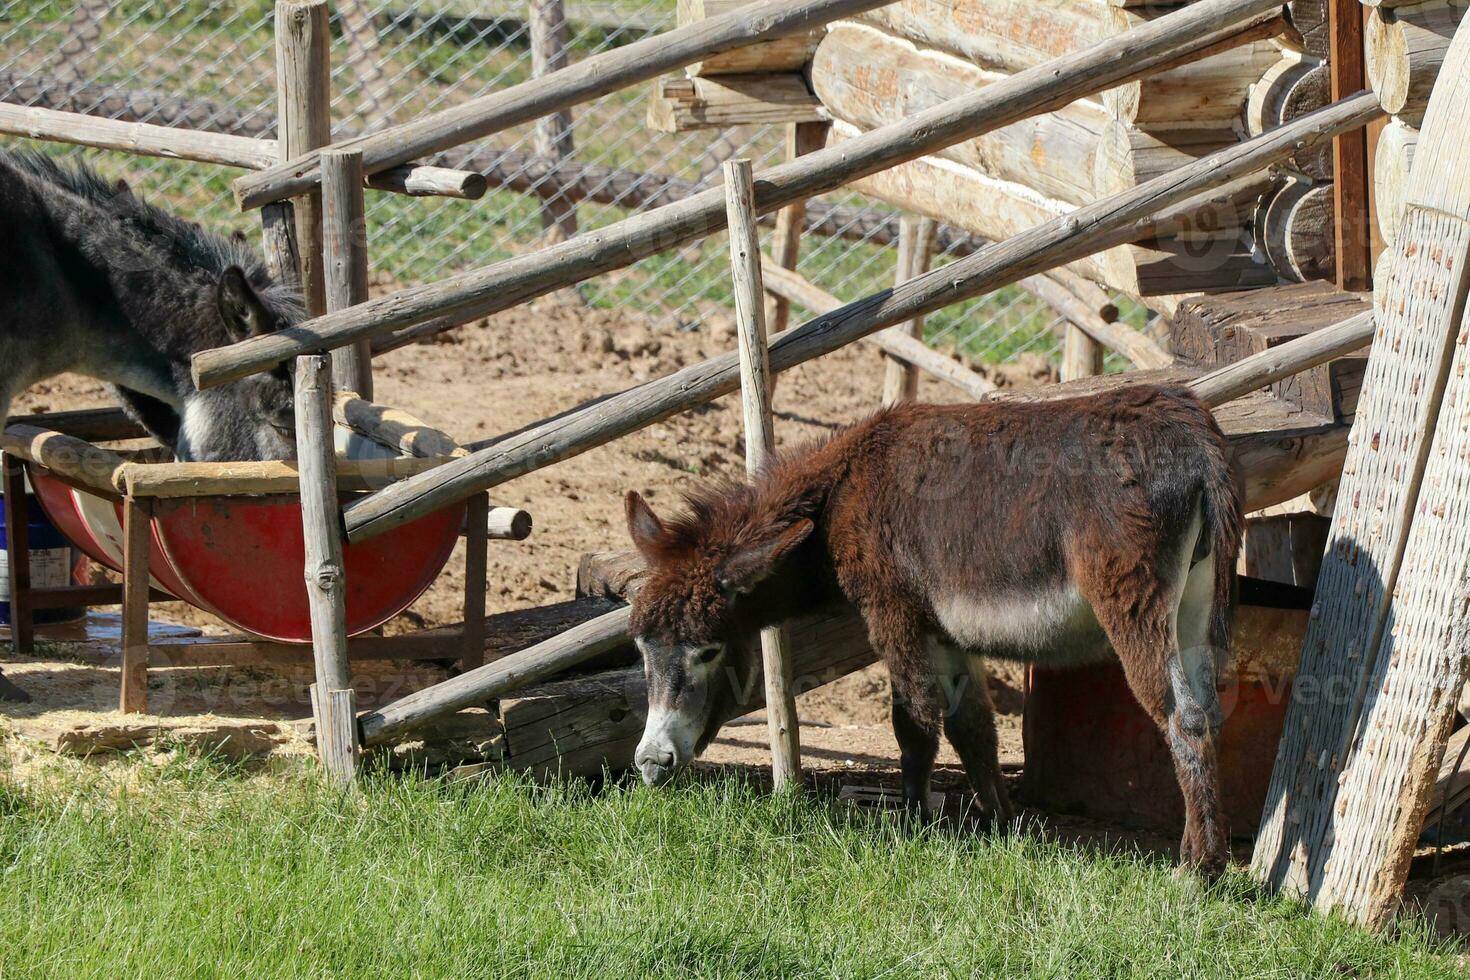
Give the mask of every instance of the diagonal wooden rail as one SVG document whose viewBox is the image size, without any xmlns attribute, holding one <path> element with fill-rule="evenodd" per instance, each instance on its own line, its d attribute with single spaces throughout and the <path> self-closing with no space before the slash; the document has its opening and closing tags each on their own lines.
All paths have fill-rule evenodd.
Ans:
<svg viewBox="0 0 1470 980">
<path fill-rule="evenodd" d="M 746 6 L 583 59 L 566 68 L 376 132 L 333 145 L 362 151 L 365 172 L 372 173 L 525 123 L 658 76 L 728 50 L 812 30 L 828 22 L 881 6 L 890 0 L 761 0 Z M 307 153 L 269 170 L 237 179 L 234 186 L 240 208 L 250 209 L 310 191 L 320 184 L 320 154 Z"/>
<path fill-rule="evenodd" d="M 1177 206 L 1199 208 L 1212 203 L 1207 190 L 1248 175 L 1383 115 L 1373 93 L 1364 92 L 1305 116 L 1275 130 L 1220 151 L 1127 191 L 1043 224 L 948 265 L 814 319 L 772 338 L 769 352 L 773 370 L 781 371 L 849 344 L 880 329 L 990 291 L 1103 248 L 1146 237 L 1166 212 Z M 732 351 L 502 438 L 436 470 L 404 480 L 346 508 L 345 519 L 350 540 L 364 540 L 479 491 L 566 458 L 734 390 L 738 383 L 738 359 Z"/>
<path fill-rule="evenodd" d="M 1275 0 L 1202 0 L 1117 37 L 1004 79 L 981 90 L 764 171 L 756 179 L 756 208 L 764 213 L 835 189 L 849 182 L 1121 84 L 1285 29 Z M 723 189 L 716 187 L 669 205 L 578 236 L 553 247 L 476 269 L 435 283 L 412 288 L 309 321 L 297 327 L 194 355 L 193 378 L 202 389 L 258 373 L 299 354 L 332 349 L 435 318 L 444 318 L 441 329 L 507 308 L 717 231 L 725 226 Z"/>
</svg>

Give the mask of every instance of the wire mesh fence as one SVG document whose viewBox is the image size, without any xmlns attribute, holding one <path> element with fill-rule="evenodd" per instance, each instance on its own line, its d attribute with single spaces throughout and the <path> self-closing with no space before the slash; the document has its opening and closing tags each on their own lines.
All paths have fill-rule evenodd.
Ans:
<svg viewBox="0 0 1470 980">
<path fill-rule="evenodd" d="M 493 172 L 492 189 L 478 202 L 370 194 L 368 214 L 375 276 L 386 285 L 426 281 L 534 249 L 544 242 L 548 214 L 574 209 L 579 229 L 593 229 L 718 181 L 721 162 L 737 155 L 751 158 L 759 169 L 782 159 L 784 133 L 770 126 L 665 134 L 645 125 L 646 88 L 611 93 L 572 110 L 568 156 L 550 160 L 530 124 L 444 155 L 447 164 Z M 10 0 L 0 11 L 0 100 L 118 118 L 265 137 L 275 135 L 274 0 Z M 333 136 L 371 131 L 532 78 L 531 0 L 335 0 L 333 7 Z M 727 252 L 722 237 L 684 245 L 582 285 L 581 296 L 594 305 L 623 305 L 695 325 L 708 304 L 730 304 Z M 1055 360 L 1060 326 L 1051 309 L 1017 288 L 943 310 L 929 320 L 929 341 L 980 362 L 997 363 L 1028 353 Z M 872 220 L 885 205 L 843 192 L 830 200 L 852 207 L 837 214 L 840 236 L 806 235 L 799 271 L 840 298 L 852 299 L 891 284 L 894 271 L 893 222 Z M 256 217 L 237 212 L 228 191 L 233 171 L 206 165 L 52 146 L 49 152 L 86 155 L 109 175 L 125 176 L 135 188 L 195 221 L 251 233 Z M 566 54 L 573 61 L 675 26 L 674 0 L 566 0 Z"/>
</svg>

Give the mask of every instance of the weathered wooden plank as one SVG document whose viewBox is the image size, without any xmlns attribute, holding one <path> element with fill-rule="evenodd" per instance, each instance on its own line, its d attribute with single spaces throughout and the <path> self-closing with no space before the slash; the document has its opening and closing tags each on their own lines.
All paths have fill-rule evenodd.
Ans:
<svg viewBox="0 0 1470 980">
<path fill-rule="evenodd" d="M 148 630 L 150 590 L 149 555 L 151 544 L 152 501 L 129 496 L 123 500 L 123 594 L 119 711 L 125 714 L 146 712 L 148 708 Z"/>
<path fill-rule="evenodd" d="M 757 184 L 757 206 L 764 212 L 820 194 L 896 164 L 1064 104 L 1125 79 L 1147 75 L 1194 53 L 1225 49 L 1280 21 L 1275 7 L 1266 0 L 1202 0 L 1176 15 L 1150 22 L 1133 33 L 1075 54 L 1053 68 L 1040 67 L 836 146 L 792 160 L 763 174 Z M 205 388 L 259 372 L 306 350 L 324 350 L 440 317 L 439 329 L 513 305 L 717 230 L 724 222 L 722 191 L 713 188 L 673 204 L 605 227 L 556 246 L 375 300 L 345 312 L 321 317 L 290 329 L 193 356 L 195 383 Z M 315 183 L 315 162 L 308 167 Z"/>
<path fill-rule="evenodd" d="M 1119 240 L 1134 240 L 1166 210 L 1201 206 L 1191 200 L 1237 178 L 1254 173 L 1306 145 L 1362 125 L 1382 114 L 1373 93 L 1362 93 L 1284 127 L 1201 160 L 1134 191 L 1078 210 L 910 281 L 794 328 L 773 339 L 770 359 L 777 372 L 829 352 L 880 329 L 1032 275 Z M 733 390 L 737 376 L 737 360 L 731 352 L 519 431 L 429 474 L 404 480 L 350 506 L 344 513 L 350 538 L 368 538 L 472 493 L 568 457 Z"/>
<path fill-rule="evenodd" d="M 822 33 L 819 28 L 711 55 L 689 64 L 686 69 L 689 76 L 712 76 L 758 72 L 766 73 L 800 71 L 808 61 Z M 677 24 L 682 27 L 727 14 L 749 4 L 750 0 L 678 0 L 676 7 Z"/>
<path fill-rule="evenodd" d="M 1253 872 L 1272 885 L 1369 924 L 1383 924 L 1397 902 L 1465 670 L 1467 571 L 1463 531 L 1470 519 L 1463 483 L 1467 402 L 1463 334 L 1470 254 L 1470 170 L 1464 152 L 1470 83 L 1470 32 L 1459 33 L 1428 111 L 1392 272 L 1375 295 L 1379 324 L 1360 399 L 1314 609 L 1254 856 Z"/>
<path fill-rule="evenodd" d="M 812 92 L 802 74 L 793 72 L 780 74 L 754 74 L 688 78 L 667 78 L 656 81 L 650 93 L 647 118 L 649 129 L 670 133 L 745 125 L 792 124 L 824 121 L 827 117 L 821 102 Z"/>
</svg>

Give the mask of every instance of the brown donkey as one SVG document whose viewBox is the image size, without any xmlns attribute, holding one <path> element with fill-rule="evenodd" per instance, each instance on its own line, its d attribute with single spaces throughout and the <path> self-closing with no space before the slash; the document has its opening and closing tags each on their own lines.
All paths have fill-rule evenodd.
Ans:
<svg viewBox="0 0 1470 980">
<path fill-rule="evenodd" d="M 664 523 L 635 492 L 626 497 L 630 532 L 650 571 L 633 602 L 632 628 L 648 674 L 649 718 L 635 758 L 646 782 L 663 783 L 704 748 L 725 720 L 736 715 L 759 662 L 757 629 L 844 599 L 860 611 L 873 646 L 889 665 L 906 803 L 923 809 L 941 728 L 961 758 L 980 801 L 995 820 L 1012 815 L 999 772 L 995 727 L 981 657 L 995 657 L 1058 666 L 1118 656 L 1135 696 L 1162 729 L 1172 754 L 1188 811 L 1180 858 L 1212 874 L 1224 868 L 1228 843 L 1219 805 L 1216 740 L 1222 718 L 1216 688 L 1218 664 L 1228 650 L 1232 586 L 1242 524 L 1240 498 L 1223 436 L 1208 410 L 1183 387 L 1136 386 L 1088 397 L 1038 402 L 990 402 L 964 406 L 902 405 L 857 423 L 820 444 L 784 456 L 752 484 L 712 487 L 689 497 L 690 513 Z"/>
</svg>

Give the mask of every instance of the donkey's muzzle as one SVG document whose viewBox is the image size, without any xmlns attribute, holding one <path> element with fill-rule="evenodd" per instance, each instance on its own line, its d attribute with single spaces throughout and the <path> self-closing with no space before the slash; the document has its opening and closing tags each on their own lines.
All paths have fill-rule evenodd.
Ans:
<svg viewBox="0 0 1470 980">
<path fill-rule="evenodd" d="M 643 781 L 650 786 L 659 786 L 669 781 L 679 768 L 673 748 L 665 746 L 640 745 L 634 760 L 642 776 Z"/>
</svg>

